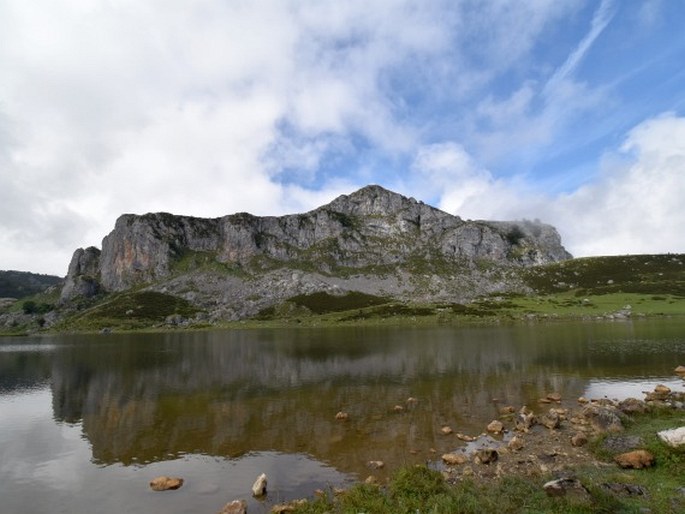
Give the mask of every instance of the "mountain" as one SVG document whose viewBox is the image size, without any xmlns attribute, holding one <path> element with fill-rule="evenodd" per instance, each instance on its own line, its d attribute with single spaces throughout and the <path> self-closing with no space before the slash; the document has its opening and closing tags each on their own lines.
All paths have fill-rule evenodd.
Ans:
<svg viewBox="0 0 685 514">
<path fill-rule="evenodd" d="M 141 215 L 125 214 L 117 220 L 113 231 L 104 238 L 101 250 L 93 247 L 75 250 L 60 298 L 63 305 L 103 294 L 139 290 L 174 296 L 212 320 L 245 318 L 288 301 L 292 297 L 322 293 L 339 297 L 350 292 L 392 298 L 401 301 L 463 301 L 493 292 L 520 292 L 527 289 L 516 269 L 571 259 L 554 227 L 535 221 L 468 221 L 374 184 L 306 213 L 274 217 L 257 217 L 245 212 L 209 219 L 158 213 Z"/>
<path fill-rule="evenodd" d="M 42 292 L 48 288 L 58 284 L 63 280 L 60 277 L 27 272 L 8 270 L 10 271 L 0 271 L 0 298 L 21 298 L 33 295 Z"/>
</svg>

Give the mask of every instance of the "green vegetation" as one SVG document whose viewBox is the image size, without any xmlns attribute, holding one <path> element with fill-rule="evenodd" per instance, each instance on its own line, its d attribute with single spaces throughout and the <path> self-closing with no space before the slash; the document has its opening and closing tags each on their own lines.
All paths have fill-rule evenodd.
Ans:
<svg viewBox="0 0 685 514">
<path fill-rule="evenodd" d="M 184 318 L 191 317 L 199 311 L 185 300 L 181 298 L 167 294 L 150 291 L 139 291 L 116 294 L 108 297 L 100 303 L 74 315 L 56 328 L 64 330 L 96 330 L 107 327 L 119 329 L 133 329 L 146 328 L 164 322 L 168 316 L 177 315 Z"/>
<path fill-rule="evenodd" d="M 60 277 L 16 271 L 0 271 L 0 299 L 5 297 L 21 299 L 31 296 L 44 291 L 50 287 L 59 284 L 62 280 Z"/>
<path fill-rule="evenodd" d="M 295 512 L 302 514 L 321 514 L 327 512 L 333 514 L 353 513 L 396 514 L 436 514 L 449 513 L 462 514 L 491 512 L 506 513 L 596 513 L 637 512 L 623 509 L 619 500 L 600 490 L 591 491 L 591 499 L 582 501 L 571 497 L 554 498 L 548 497 L 542 488 L 542 483 L 523 477 L 509 476 L 493 482 L 480 483 L 470 480 L 459 481 L 456 485 L 449 485 L 439 472 L 431 470 L 424 466 L 402 468 L 392 476 L 387 487 L 365 484 L 356 485 L 338 497 L 323 497 L 298 507 Z"/>
</svg>

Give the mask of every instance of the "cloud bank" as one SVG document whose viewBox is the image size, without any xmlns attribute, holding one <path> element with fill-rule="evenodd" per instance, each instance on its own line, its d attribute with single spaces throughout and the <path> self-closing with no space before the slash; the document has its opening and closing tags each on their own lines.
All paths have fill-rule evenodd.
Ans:
<svg viewBox="0 0 685 514">
<path fill-rule="evenodd" d="M 629 30 L 648 38 L 664 32 L 677 52 L 679 40 L 663 24 L 678 18 L 659 6 L 634 12 L 615 2 L 464 1 L 431 0 L 359 1 L 161 1 L 6 0 L 0 10 L 0 268 L 64 274 L 74 248 L 99 244 L 121 213 L 161 211 L 212 217 L 242 211 L 269 216 L 311 209 L 368 183 L 379 183 L 469 218 L 540 218 L 558 226 L 569 249 L 579 255 L 650 251 L 685 251 L 684 238 L 675 229 L 683 220 L 683 208 L 676 200 L 682 192 L 682 140 L 667 134 L 682 133 L 683 117 L 651 104 L 647 114 L 622 115 L 624 69 L 616 69 L 608 82 L 585 73 L 603 43 Z M 682 92 L 675 74 L 672 94 Z M 626 53 L 637 51 L 623 40 Z"/>
</svg>

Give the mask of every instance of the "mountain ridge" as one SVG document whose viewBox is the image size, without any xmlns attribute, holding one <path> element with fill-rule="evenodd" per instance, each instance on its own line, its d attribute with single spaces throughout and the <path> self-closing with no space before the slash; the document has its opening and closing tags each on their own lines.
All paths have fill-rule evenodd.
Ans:
<svg viewBox="0 0 685 514">
<path fill-rule="evenodd" d="M 295 295 L 326 291 L 338 294 L 347 291 L 389 296 L 402 300 L 423 299 L 466 299 L 490 292 L 520 290 L 522 286 L 510 269 L 571 259 L 554 227 L 539 222 L 466 220 L 377 185 L 370 185 L 304 213 L 261 217 L 246 213 L 236 213 L 217 218 L 202 218 L 165 213 L 125 214 L 119 217 L 113 230 L 103 239 L 102 248 L 76 249 L 70 264 L 61 297 L 62 304 L 97 295 L 141 288 L 172 293 L 209 312 L 213 319 L 242 319 Z"/>
</svg>

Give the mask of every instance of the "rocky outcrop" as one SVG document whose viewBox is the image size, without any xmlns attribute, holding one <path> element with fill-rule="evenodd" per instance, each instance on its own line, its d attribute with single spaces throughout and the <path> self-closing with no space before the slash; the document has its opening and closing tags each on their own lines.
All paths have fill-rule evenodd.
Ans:
<svg viewBox="0 0 685 514">
<path fill-rule="evenodd" d="M 330 203 L 307 213 L 274 217 L 256 217 L 245 212 L 212 219 L 206 219 L 160 213 L 140 215 L 125 214 L 118 219 L 112 232 L 104 238 L 101 254 L 95 249 L 77 250 L 72 260 L 62 296 L 63 300 L 95 294 L 100 288 L 104 291 L 121 291 L 136 286 L 175 279 L 185 272 L 200 269 L 261 276 L 275 269 L 295 269 L 328 277 L 344 274 L 378 275 L 393 269 L 424 272 L 427 266 L 446 275 L 465 275 L 464 270 L 475 270 L 479 263 L 520 266 L 548 263 L 570 258 L 553 227 L 537 222 L 501 222 L 467 221 L 378 186 L 368 186 L 352 194 L 340 196 Z"/>
</svg>

